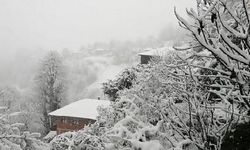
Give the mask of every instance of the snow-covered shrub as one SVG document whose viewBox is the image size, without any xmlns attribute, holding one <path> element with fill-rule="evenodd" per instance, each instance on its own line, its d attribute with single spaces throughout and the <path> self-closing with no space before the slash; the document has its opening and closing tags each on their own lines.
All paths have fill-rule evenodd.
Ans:
<svg viewBox="0 0 250 150">
<path fill-rule="evenodd" d="M 75 132 L 66 132 L 56 136 L 50 143 L 51 147 L 52 150 L 62 150 L 60 149 L 69 150 L 80 150 L 84 149 L 89 150 L 104 150 L 105 146 L 101 135 L 95 135 L 94 132 L 89 131 L 87 126 L 86 129 Z M 92 128 L 94 128 L 93 126 Z"/>
<path fill-rule="evenodd" d="M 119 96 L 119 91 L 126 89 L 132 88 L 131 87 L 133 83 L 136 79 L 136 75 L 139 70 L 140 72 L 140 69 L 139 68 L 143 66 L 138 65 L 138 66 L 130 68 L 125 69 L 125 70 L 116 77 L 116 79 L 110 80 L 106 81 L 108 82 L 103 83 L 103 90 L 104 94 L 108 95 L 108 96 L 111 101 L 115 101 Z"/>
<path fill-rule="evenodd" d="M 13 123 L 13 121 L 10 121 L 10 118 L 14 116 L 21 114 L 19 113 L 13 113 L 9 114 L 5 113 L 6 114 L 0 114 L 0 149 L 3 150 L 44 150 L 49 149 L 48 145 L 44 143 L 40 140 L 39 139 L 41 135 L 38 133 L 29 133 L 31 132 L 25 130 L 24 124 L 20 123 Z"/>
<path fill-rule="evenodd" d="M 161 81 L 159 77 L 161 71 L 165 72 L 167 68 L 162 65 L 164 63 L 169 63 L 173 60 L 170 58 L 171 54 L 168 60 L 162 61 L 158 60 L 148 65 L 150 66 L 137 68 L 136 80 L 130 89 L 124 89 L 119 92 L 120 97 L 113 103 L 111 113 L 113 116 L 119 118 L 114 121 L 113 127 L 107 129 L 105 134 L 107 141 L 109 149 L 164 149 L 173 147 L 177 147 L 179 141 L 174 138 L 179 138 L 179 135 L 175 136 L 175 131 L 170 128 L 170 122 L 165 118 L 169 113 L 168 105 L 169 105 L 168 99 L 171 92 L 170 86 Z"/>
</svg>

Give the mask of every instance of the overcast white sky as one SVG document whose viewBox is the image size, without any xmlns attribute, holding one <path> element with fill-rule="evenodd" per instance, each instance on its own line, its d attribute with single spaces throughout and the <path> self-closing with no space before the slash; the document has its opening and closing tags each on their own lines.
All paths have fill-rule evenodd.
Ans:
<svg viewBox="0 0 250 150">
<path fill-rule="evenodd" d="M 185 8 L 195 7 L 195 0 L 0 0 L 0 52 L 6 51 L 10 51 L 28 48 L 30 49 L 39 47 L 53 49 L 61 49 L 65 48 L 74 49 L 79 49 L 83 45 L 97 41 L 108 41 L 113 39 L 120 40 L 131 40 L 144 37 L 157 35 L 164 27 L 170 23 L 174 24 L 178 23 L 173 13 L 173 7 L 176 6 L 178 11 L 182 14 L 184 14 Z"/>
</svg>

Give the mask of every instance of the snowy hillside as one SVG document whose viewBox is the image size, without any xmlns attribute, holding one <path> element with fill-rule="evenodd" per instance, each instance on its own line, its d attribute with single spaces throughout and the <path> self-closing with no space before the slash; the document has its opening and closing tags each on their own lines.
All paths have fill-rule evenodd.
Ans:
<svg viewBox="0 0 250 150">
<path fill-rule="evenodd" d="M 99 98 L 104 99 L 104 97 L 102 89 L 102 83 L 106 82 L 108 80 L 114 79 L 123 69 L 127 67 L 127 65 L 108 65 L 103 68 L 99 70 L 98 71 L 97 75 L 98 77 L 96 81 L 87 87 L 88 97 L 94 98 L 101 97 Z"/>
<path fill-rule="evenodd" d="M 104 50 L 100 51 L 99 49 L 95 50 L 88 50 L 87 52 L 83 51 L 82 51 L 75 53 L 69 53 L 69 54 L 65 56 L 64 55 L 67 68 L 69 68 L 68 72 L 70 85 L 69 86 L 69 96 L 68 101 L 71 102 L 84 98 L 95 98 L 99 97 L 104 98 L 103 94 L 102 93 L 102 83 L 108 80 L 109 79 L 113 79 L 120 71 L 130 65 L 126 64 L 114 64 L 114 57 L 118 57 L 116 55 L 111 52 L 113 51 Z"/>
</svg>

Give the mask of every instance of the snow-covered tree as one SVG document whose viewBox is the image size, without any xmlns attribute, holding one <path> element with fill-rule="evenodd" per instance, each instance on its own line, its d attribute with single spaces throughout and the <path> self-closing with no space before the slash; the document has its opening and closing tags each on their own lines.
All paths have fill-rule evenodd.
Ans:
<svg viewBox="0 0 250 150">
<path fill-rule="evenodd" d="M 250 55 L 249 50 L 250 46 L 249 31 L 249 2 L 244 0 L 233 1 L 215 0 L 205 0 L 203 1 L 197 1 L 197 3 L 199 10 L 197 14 L 194 10 L 187 10 L 188 15 L 193 18 L 193 24 L 188 22 L 176 13 L 176 15 L 182 26 L 183 26 L 190 31 L 197 44 L 198 44 L 203 48 L 199 51 L 193 51 L 193 55 L 188 57 L 195 57 L 195 59 L 201 59 L 205 60 L 206 56 L 207 63 L 202 65 L 190 63 L 191 67 L 201 68 L 212 71 L 214 75 L 222 80 L 227 80 L 229 83 L 222 83 L 225 85 L 221 85 L 221 83 L 214 83 L 217 85 L 207 85 L 220 88 L 225 87 L 231 91 L 238 91 L 233 93 L 237 96 L 242 98 L 235 98 L 234 100 L 242 105 L 246 109 L 244 110 L 249 110 L 250 105 L 249 102 L 248 93 L 250 92 L 249 85 L 249 69 Z M 194 47 L 198 45 L 190 45 Z M 218 95 L 223 96 L 217 92 Z M 226 91 L 225 95 L 229 93 Z"/>
<path fill-rule="evenodd" d="M 195 142 L 198 147 L 205 149 L 224 149 L 225 144 L 231 129 L 238 129 L 237 124 L 243 124 L 249 120 L 249 115 L 250 105 L 249 94 L 250 90 L 249 85 L 249 80 L 250 74 L 249 70 L 250 58 L 249 19 L 249 1 L 243 0 L 197 0 L 197 5 L 198 11 L 196 12 L 192 9 L 186 11 L 188 15 L 193 21 L 187 21 L 183 18 L 175 11 L 176 16 L 180 23 L 180 25 L 190 32 L 193 39 L 190 43 L 190 47 L 184 48 L 176 48 L 176 49 L 189 52 L 187 56 L 180 57 L 182 63 L 169 65 L 171 67 L 180 70 L 171 74 L 172 81 L 176 81 L 176 87 L 172 85 L 177 91 L 182 92 L 181 96 L 186 100 L 187 108 L 190 110 L 179 109 L 182 115 L 186 113 L 190 115 L 189 119 L 190 123 L 187 127 L 189 134 L 189 139 Z M 200 124 L 198 130 L 194 128 L 195 122 Z M 248 149 L 250 145 L 243 145 Z M 245 131 L 250 129 L 248 126 Z M 193 129 L 195 134 L 192 135 Z M 241 141 L 249 140 L 248 138 Z"/>
<path fill-rule="evenodd" d="M 43 117 L 42 116 L 42 121 L 47 131 L 44 132 L 49 132 L 49 122 L 48 113 L 57 109 L 60 108 L 61 104 L 66 101 L 66 91 L 65 93 L 66 87 L 66 74 L 62 59 L 59 53 L 55 51 L 50 51 L 45 57 L 41 64 L 39 71 L 36 77 L 37 89 L 38 96 L 39 98 L 39 102 L 41 109 Z"/>
</svg>

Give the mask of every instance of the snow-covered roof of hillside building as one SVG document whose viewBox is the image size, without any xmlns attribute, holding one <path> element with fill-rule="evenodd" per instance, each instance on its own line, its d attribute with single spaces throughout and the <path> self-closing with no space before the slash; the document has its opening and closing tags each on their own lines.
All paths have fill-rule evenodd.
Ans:
<svg viewBox="0 0 250 150">
<path fill-rule="evenodd" d="M 5 106 L 0 106 L 0 110 L 5 110 L 9 108 Z"/>
<path fill-rule="evenodd" d="M 67 117 L 84 118 L 96 120 L 96 118 L 98 115 L 97 108 L 99 107 L 97 106 L 106 107 L 110 105 L 110 101 L 106 100 L 87 99 L 86 99 L 82 99 L 84 100 L 79 100 L 63 107 L 54 111 L 49 113 L 50 116 L 58 116 Z"/>
<path fill-rule="evenodd" d="M 139 55 L 150 56 L 166 56 L 167 54 L 170 50 L 175 50 L 171 47 L 163 47 L 161 48 L 153 48 L 145 49 L 145 51 L 141 53 L 139 53 Z"/>
</svg>

